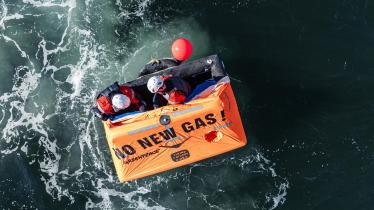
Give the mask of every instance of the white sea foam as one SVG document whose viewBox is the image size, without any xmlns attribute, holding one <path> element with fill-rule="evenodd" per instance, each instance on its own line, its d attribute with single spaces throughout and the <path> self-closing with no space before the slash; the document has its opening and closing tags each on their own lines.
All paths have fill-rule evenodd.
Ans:
<svg viewBox="0 0 374 210">
<path fill-rule="evenodd" d="M 0 20 L 0 27 L 3 29 L 5 29 L 5 23 L 10 20 L 15 20 L 24 18 L 24 16 L 20 14 L 16 13 L 8 16 L 7 13 L 8 11 L 6 6 L 4 0 L 2 2 L 2 9 L 3 9 L 2 13 L 3 13 Z"/>
<path fill-rule="evenodd" d="M 148 8 L 154 1 L 155 0 L 142 0 L 136 4 L 136 9 L 134 10 L 130 10 L 126 9 L 124 5 L 122 4 L 121 0 L 116 0 L 116 4 L 121 12 L 120 13 L 118 16 L 119 17 L 124 17 L 127 19 L 128 19 L 132 16 L 134 16 L 138 17 L 142 19 L 143 26 L 148 27 L 152 26 L 151 25 L 148 20 L 144 18 L 144 14 L 145 12 Z M 130 4 L 132 3 L 131 1 Z"/>
<path fill-rule="evenodd" d="M 27 4 L 31 4 L 34 7 L 68 7 L 70 8 L 75 7 L 75 0 L 65 0 L 67 1 L 51 0 L 52 1 L 44 0 L 39 1 L 31 0 L 23 0 L 23 3 Z"/>
<path fill-rule="evenodd" d="M 2 29 L 6 29 L 5 28 L 4 22 L 6 17 L 7 17 L 8 9 L 6 5 L 4 0 L 2 0 L 1 4 L 2 12 L 0 14 L 1 15 L 0 18 L 1 16 L 0 22 L 0 26 Z"/>
<path fill-rule="evenodd" d="M 268 194 L 269 202 L 274 208 L 284 203 L 288 188 L 288 182 L 276 174 L 274 164 L 260 154 L 237 158 L 233 156 L 229 159 L 219 159 L 185 167 L 185 170 L 173 172 L 168 175 L 159 175 L 142 181 L 123 184 L 119 184 L 108 156 L 109 152 L 105 143 L 101 128 L 89 111 L 98 89 L 102 88 L 107 81 L 111 81 L 117 78 L 123 78 L 129 71 L 129 64 L 146 49 L 145 45 L 141 45 L 129 52 L 130 58 L 125 62 L 114 62 L 107 53 L 113 49 L 96 40 L 94 30 L 84 25 L 93 22 L 90 18 L 96 10 L 84 11 L 83 20 L 75 20 L 78 10 L 75 0 L 60 1 L 54 0 L 23 0 L 24 6 L 39 8 L 56 7 L 60 9 L 57 15 L 61 24 L 57 27 L 64 27 L 55 44 L 37 31 L 39 39 L 37 43 L 38 51 L 31 53 L 21 47 L 21 37 L 1 34 L 2 39 L 9 43 L 19 52 L 18 56 L 26 60 L 26 64 L 16 67 L 12 90 L 0 96 L 0 103 L 7 108 L 2 109 L 2 117 L 0 124 L 4 124 L 0 144 L 1 148 L 0 153 L 6 155 L 16 152 L 23 153 L 29 157 L 29 164 L 38 165 L 41 171 L 40 180 L 44 183 L 46 192 L 57 202 L 68 199 L 72 205 L 77 199 L 76 195 L 87 197 L 86 209 L 111 209 L 129 208 L 142 209 L 166 209 L 167 203 L 153 199 L 152 193 L 174 181 L 180 182 L 185 191 L 187 206 L 191 198 L 199 198 L 212 209 L 227 209 L 220 203 L 210 201 L 211 194 L 205 192 L 200 189 L 193 189 L 191 180 L 196 179 L 204 185 L 208 185 L 206 178 L 216 181 L 216 188 L 218 192 L 224 193 L 226 189 L 222 185 L 221 177 L 217 174 L 210 174 L 198 175 L 194 174 L 195 169 L 223 168 L 227 166 L 236 167 L 244 174 L 263 173 L 277 179 L 273 186 L 277 192 Z M 136 9 L 130 12 L 126 10 L 119 0 L 115 2 L 121 11 L 121 15 L 132 15 L 142 18 L 144 26 L 150 23 L 143 17 L 153 0 L 137 1 Z M 12 20 L 24 18 L 28 16 L 41 16 L 41 14 L 25 14 L 21 12 L 9 15 L 4 0 L 1 1 L 2 13 L 0 21 L 0 29 L 5 29 L 8 22 Z M 76 61 L 61 65 L 54 63 L 56 58 L 65 57 L 72 53 L 74 48 L 79 52 Z M 50 92 L 55 98 L 45 104 L 38 101 L 38 95 L 47 96 Z M 66 78 L 59 80 L 55 79 L 54 75 L 66 69 L 70 71 Z M 47 81 L 53 84 L 54 89 L 44 90 L 40 87 L 42 81 Z M 85 0 L 88 10 L 93 5 L 95 1 Z M 152 41 L 153 45 L 163 45 L 163 41 Z M 58 135 L 69 135 L 65 138 Z M 62 134 L 57 133 L 63 128 Z M 36 65 L 36 59 L 41 63 Z M 108 71 L 113 72 L 109 76 Z"/>
<path fill-rule="evenodd" d="M 237 205 L 240 203 L 250 208 L 251 207 L 258 209 L 273 209 L 278 207 L 286 201 L 287 192 L 289 185 L 287 179 L 278 175 L 275 170 L 275 163 L 268 159 L 255 148 L 251 155 L 233 156 L 226 158 L 220 158 L 212 159 L 190 165 L 178 171 L 169 173 L 169 175 L 155 176 L 144 182 L 143 186 L 147 186 L 152 190 L 157 191 L 161 189 L 165 190 L 173 197 L 173 191 L 169 191 L 168 186 L 178 183 L 178 187 L 183 189 L 187 208 L 191 207 L 190 202 L 197 199 L 203 202 L 208 207 L 212 209 L 226 209 L 233 208 L 233 201 Z M 239 183 L 246 180 L 250 177 L 259 175 L 266 178 L 267 182 L 263 186 L 272 186 L 271 189 L 267 188 L 262 189 L 263 192 L 256 192 L 256 200 L 253 200 L 253 197 L 244 195 L 240 201 L 234 200 L 217 200 L 211 198 L 221 193 L 223 194 L 235 187 L 225 182 Z M 234 167 L 240 169 L 242 175 L 235 175 L 235 180 L 221 172 L 228 168 Z M 200 171 L 207 171 L 201 175 Z M 178 199 L 181 199 L 180 194 L 178 194 Z M 249 183 L 248 188 L 252 188 Z M 259 194 L 264 197 L 258 197 Z"/>
<path fill-rule="evenodd" d="M 243 157 L 245 158 L 240 158 L 240 162 L 239 166 L 244 170 L 249 170 L 253 173 L 269 174 L 274 180 L 274 188 L 275 186 L 274 192 L 269 192 L 265 194 L 265 197 L 267 204 L 270 204 L 269 209 L 274 209 L 283 204 L 286 200 L 287 190 L 289 187 L 289 183 L 287 179 L 278 175 L 275 171 L 274 166 L 275 168 L 275 163 L 271 162 L 269 159 L 265 158 L 261 152 L 256 151 L 254 155 Z M 255 166 L 255 168 L 252 167 Z"/>
<path fill-rule="evenodd" d="M 41 52 L 43 65 L 40 70 L 36 69 L 27 52 L 20 47 L 16 38 L 2 35 L 4 40 L 13 44 L 16 49 L 20 52 L 20 56 L 30 61 L 28 66 L 20 66 L 16 68 L 15 81 L 12 91 L 0 96 L 0 101 L 8 103 L 10 107 L 10 118 L 4 119 L 6 113 L 2 109 L 2 121 L 7 121 L 1 135 L 7 144 L 12 146 L 8 149 L 2 149 L 1 153 L 5 155 L 20 151 L 35 157 L 29 163 L 34 165 L 36 160 L 42 172 L 40 179 L 44 182 L 46 192 L 59 201 L 64 197 L 68 198 L 72 204 L 76 201 L 71 187 L 63 182 L 68 177 L 75 179 L 80 188 L 76 190 L 75 194 L 87 187 L 80 183 L 88 181 L 81 177 L 87 174 L 96 178 L 86 190 L 91 189 L 93 194 L 100 198 L 99 202 L 88 197 L 86 208 L 112 209 L 113 205 L 111 197 L 121 198 L 130 208 L 145 209 L 166 209 L 154 203 L 149 203 L 149 198 L 141 196 L 150 192 L 148 188 L 135 186 L 131 192 L 124 193 L 112 186 L 117 186 L 117 180 L 112 173 L 106 171 L 106 162 L 103 162 L 103 156 L 108 155 L 99 149 L 98 143 L 103 141 L 97 136 L 98 131 L 95 126 L 93 117 L 88 117 L 91 104 L 97 88 L 90 90 L 92 80 L 101 83 L 98 79 L 102 73 L 93 71 L 98 68 L 107 69 L 111 66 L 99 66 L 98 61 L 105 58 L 105 47 L 96 43 L 92 36 L 92 31 L 85 29 L 81 29 L 74 25 L 72 15 L 76 6 L 74 1 L 59 2 L 55 1 L 41 1 L 26 0 L 22 2 L 38 7 L 60 7 L 67 8 L 67 15 L 60 14 L 61 17 L 67 17 L 64 31 L 58 44 L 54 46 L 48 45 L 49 41 L 40 34 L 41 39 L 38 45 L 38 51 L 35 55 L 36 59 Z M 45 91 L 57 91 L 56 101 L 51 104 L 54 108 L 56 113 L 50 114 L 45 114 L 45 107 L 37 102 L 32 102 L 40 109 L 32 112 L 26 111 L 25 102 L 32 99 L 34 92 L 38 92 L 39 79 L 52 70 L 51 80 L 56 84 L 56 90 L 43 90 Z M 76 118 L 76 127 L 78 134 L 73 138 L 77 139 L 64 147 L 59 147 L 56 138 L 51 134 L 54 128 L 44 122 L 60 115 L 61 113 L 68 119 Z M 38 156 L 34 155 L 34 151 L 29 150 L 26 142 L 21 144 L 13 141 L 24 132 L 19 128 L 27 128 L 27 132 L 32 130 L 40 135 L 37 143 L 40 149 L 45 150 Z M 58 66 L 53 65 L 50 58 L 59 54 L 66 53 L 73 47 L 78 47 L 80 57 L 76 63 Z M 77 142 L 80 150 L 80 156 L 76 160 L 79 167 L 72 171 L 63 164 L 68 152 Z M 54 73 L 67 68 L 71 71 L 64 82 L 53 78 Z M 2 24 L 9 20 L 24 17 L 18 14 L 10 16 L 5 15 L 0 18 Z M 72 93 L 67 92 L 60 87 L 67 83 L 72 84 Z M 105 173 L 104 177 L 96 177 L 96 170 Z M 84 115 L 80 116 L 75 115 L 77 108 L 83 111 Z M 108 182 L 111 187 L 107 188 Z M 3 0 L 3 7 L 6 7 Z"/>
<path fill-rule="evenodd" d="M 272 196 L 267 196 L 269 202 L 270 200 L 274 203 L 273 204 L 270 208 L 270 210 L 272 210 L 276 208 L 280 205 L 284 204 L 285 200 L 286 202 L 287 189 L 289 188 L 289 184 L 287 180 L 285 180 L 285 182 L 280 184 L 278 189 L 278 193 L 276 195 Z"/>
</svg>

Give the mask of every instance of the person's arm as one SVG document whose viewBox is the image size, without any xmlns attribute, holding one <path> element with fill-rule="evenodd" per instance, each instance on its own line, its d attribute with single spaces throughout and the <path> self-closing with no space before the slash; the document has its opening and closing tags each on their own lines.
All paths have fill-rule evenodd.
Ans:
<svg viewBox="0 0 374 210">
<path fill-rule="evenodd" d="M 171 90 L 169 96 L 169 101 L 168 99 L 169 104 L 180 104 L 184 102 L 187 96 L 186 95 L 183 91 L 179 90 Z"/>
<path fill-rule="evenodd" d="M 101 112 L 97 107 L 92 107 L 91 110 L 96 117 L 104 121 L 108 120 L 110 117 L 110 116 L 106 114 Z"/>
<path fill-rule="evenodd" d="M 153 108 L 156 109 L 163 106 L 167 105 L 167 102 L 165 98 L 161 95 L 157 93 L 155 95 L 154 93 L 153 102 Z"/>
<path fill-rule="evenodd" d="M 139 101 L 139 111 L 143 112 L 147 111 L 147 104 L 145 100 L 144 100 L 140 94 L 134 91 L 135 92 L 135 96 Z"/>
<path fill-rule="evenodd" d="M 92 107 L 91 110 L 94 114 L 97 117 L 104 121 L 111 117 L 111 113 L 112 107 L 109 100 L 104 96 L 101 96 L 96 99 L 96 106 Z"/>
</svg>

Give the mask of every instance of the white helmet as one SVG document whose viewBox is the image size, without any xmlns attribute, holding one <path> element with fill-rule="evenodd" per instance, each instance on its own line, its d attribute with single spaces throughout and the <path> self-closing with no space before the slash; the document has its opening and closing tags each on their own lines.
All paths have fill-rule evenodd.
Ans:
<svg viewBox="0 0 374 210">
<path fill-rule="evenodd" d="M 154 76 L 150 78 L 147 83 L 148 90 L 153 93 L 155 93 L 162 87 L 164 83 L 162 78 L 160 77 L 162 76 Z"/>
<path fill-rule="evenodd" d="M 123 94 L 115 94 L 112 98 L 112 105 L 115 111 L 121 110 L 125 109 L 129 107 L 131 103 L 129 98 Z"/>
</svg>

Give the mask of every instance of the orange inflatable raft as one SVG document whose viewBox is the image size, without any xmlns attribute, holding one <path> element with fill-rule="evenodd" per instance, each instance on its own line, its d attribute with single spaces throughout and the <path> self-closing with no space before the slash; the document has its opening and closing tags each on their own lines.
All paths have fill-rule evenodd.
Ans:
<svg viewBox="0 0 374 210">
<path fill-rule="evenodd" d="M 192 163 L 236 149 L 245 145 L 247 141 L 234 95 L 231 87 L 229 78 L 224 70 L 223 63 L 214 55 L 149 75 L 144 76 L 126 84 L 145 94 L 149 94 L 145 89 L 145 84 L 149 77 L 158 74 L 171 74 L 183 77 L 191 83 L 195 89 L 183 105 L 170 105 L 142 113 L 129 113 L 104 122 L 106 135 L 117 174 L 121 182 L 128 181 L 151 175 Z"/>
</svg>

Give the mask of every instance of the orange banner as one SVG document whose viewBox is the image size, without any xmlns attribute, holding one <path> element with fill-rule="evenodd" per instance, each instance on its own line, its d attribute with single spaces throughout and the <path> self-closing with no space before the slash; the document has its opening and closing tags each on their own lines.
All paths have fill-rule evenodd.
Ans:
<svg viewBox="0 0 374 210">
<path fill-rule="evenodd" d="M 204 98 L 196 99 L 185 104 L 177 105 L 171 105 L 143 113 L 125 121 L 113 125 L 109 122 L 104 122 L 107 139 L 112 155 L 113 161 L 119 178 L 121 182 L 128 181 L 151 175 L 208 158 L 220 154 L 227 152 L 246 145 L 247 141 L 238 110 L 236 102 L 230 83 L 218 84 L 211 94 Z"/>
</svg>

